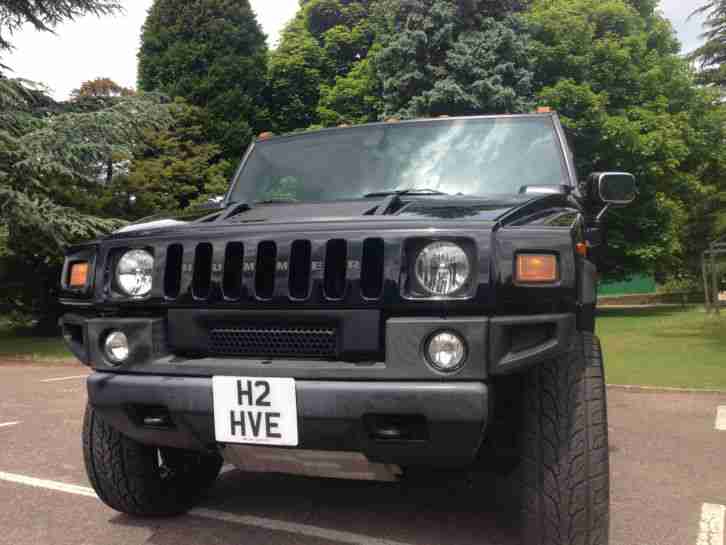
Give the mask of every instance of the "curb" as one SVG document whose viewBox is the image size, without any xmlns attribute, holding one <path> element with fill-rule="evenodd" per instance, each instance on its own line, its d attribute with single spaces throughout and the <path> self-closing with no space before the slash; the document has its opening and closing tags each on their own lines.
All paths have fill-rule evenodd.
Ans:
<svg viewBox="0 0 726 545">
<path fill-rule="evenodd" d="M 674 393 L 697 394 L 720 395 L 726 395 L 726 390 L 704 389 L 675 388 L 669 387 L 658 387 L 634 385 L 627 385 L 607 384 L 608 389 L 648 393 Z"/>
</svg>

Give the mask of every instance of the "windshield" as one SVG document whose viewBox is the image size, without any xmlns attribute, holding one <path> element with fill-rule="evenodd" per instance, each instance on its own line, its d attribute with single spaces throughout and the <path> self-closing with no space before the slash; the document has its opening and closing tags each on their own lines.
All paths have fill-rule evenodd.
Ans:
<svg viewBox="0 0 726 545">
<path fill-rule="evenodd" d="M 371 194 L 402 191 L 472 195 L 480 196 L 523 193 L 529 188 L 553 188 L 568 183 L 563 155 L 551 117 L 520 117 L 443 120 L 428 122 L 380 124 L 306 134 L 257 143 L 237 179 L 230 200 L 234 202 L 293 201 L 329 201 L 361 198 Z"/>
</svg>

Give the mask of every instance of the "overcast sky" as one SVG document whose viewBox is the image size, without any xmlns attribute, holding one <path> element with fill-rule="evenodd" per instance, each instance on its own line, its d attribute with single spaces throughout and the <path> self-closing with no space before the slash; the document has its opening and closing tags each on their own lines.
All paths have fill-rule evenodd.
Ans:
<svg viewBox="0 0 726 545">
<path fill-rule="evenodd" d="M 152 0 L 125 0 L 126 14 L 103 18 L 87 17 L 60 26 L 54 34 L 36 32 L 31 28 L 26 28 L 14 35 L 12 41 L 16 48 L 11 54 L 3 57 L 2 62 L 12 68 L 17 76 L 49 85 L 57 99 L 66 98 L 72 89 L 78 87 L 81 82 L 98 77 L 109 77 L 125 87 L 136 87 L 136 54 L 139 46 L 140 30 Z M 299 0 L 250 0 L 271 46 L 276 45 L 281 29 L 297 10 Z M 698 0 L 661 0 L 661 9 L 677 30 L 686 52 L 699 46 L 700 20 L 686 21 Z"/>
</svg>

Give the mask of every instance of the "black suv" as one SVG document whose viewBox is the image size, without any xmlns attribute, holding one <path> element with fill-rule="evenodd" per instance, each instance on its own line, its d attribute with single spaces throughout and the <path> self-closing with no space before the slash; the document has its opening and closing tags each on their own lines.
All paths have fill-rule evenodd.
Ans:
<svg viewBox="0 0 726 545">
<path fill-rule="evenodd" d="M 393 481 L 426 470 L 507 472 L 519 476 L 523 487 L 523 533 L 525 544 L 607 543 L 609 503 L 608 449 L 604 376 L 599 342 L 594 335 L 597 262 L 604 238 L 600 220 L 609 206 L 631 203 L 636 193 L 632 175 L 598 172 L 579 185 L 565 135 L 554 112 L 528 115 L 451 118 L 382 123 L 258 139 L 247 152 L 224 199 L 174 218 L 153 218 L 68 251 L 62 279 L 63 303 L 73 308 L 61 320 L 64 337 L 75 355 L 91 368 L 83 440 L 87 473 L 100 498 L 114 509 L 134 515 L 165 515 L 186 511 L 215 480 L 224 460 L 244 469 Z"/>
</svg>

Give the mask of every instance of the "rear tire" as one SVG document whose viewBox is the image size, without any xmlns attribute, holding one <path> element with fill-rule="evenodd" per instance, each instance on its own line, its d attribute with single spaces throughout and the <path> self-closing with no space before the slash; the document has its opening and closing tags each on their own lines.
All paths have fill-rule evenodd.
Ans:
<svg viewBox="0 0 726 545">
<path fill-rule="evenodd" d="M 600 341 L 591 333 L 578 333 L 573 340 L 569 353 L 551 362 L 533 367 L 525 376 L 523 458 L 520 470 L 523 483 L 522 525 L 522 541 L 524 545 L 607 545 L 609 538 L 609 455 L 605 384 Z"/>
<path fill-rule="evenodd" d="M 84 460 L 88 477 L 94 489 L 102 501 L 115 510 L 134 516 L 164 516 L 180 514 L 190 509 L 216 480 L 222 465 L 222 457 L 174 449 L 152 447 L 140 443 L 122 434 L 110 426 L 89 404 L 85 412 L 83 435 Z"/>
</svg>

